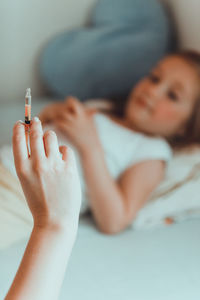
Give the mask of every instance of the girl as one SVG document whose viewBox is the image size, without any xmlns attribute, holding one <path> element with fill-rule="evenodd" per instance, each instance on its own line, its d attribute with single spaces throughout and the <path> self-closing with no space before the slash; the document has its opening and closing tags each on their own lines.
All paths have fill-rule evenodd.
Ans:
<svg viewBox="0 0 200 300">
<path fill-rule="evenodd" d="M 43 124 L 49 126 L 55 130 L 60 144 L 69 144 L 73 146 L 76 151 L 82 187 L 84 209 L 90 207 L 98 228 L 104 233 L 111 234 L 119 232 L 132 223 L 138 212 L 148 199 L 164 177 L 166 164 L 171 158 L 171 149 L 169 145 L 179 147 L 200 141 L 198 132 L 200 126 L 198 118 L 200 107 L 199 94 L 200 96 L 199 77 L 200 55 L 192 51 L 178 53 L 165 58 L 155 67 L 151 73 L 137 84 L 133 89 L 119 114 L 114 113 L 115 107 L 110 114 L 95 113 L 87 109 L 83 104 L 73 97 L 69 97 L 66 101 L 49 105 L 41 112 L 40 117 Z"/>
<path fill-rule="evenodd" d="M 89 116 L 83 104 L 73 98 L 68 98 L 65 102 L 52 104 L 43 110 L 40 115 L 41 120 L 44 124 L 50 122 L 54 124 L 55 130 L 62 131 L 63 134 L 77 150 L 86 184 L 87 199 L 98 228 L 105 233 L 111 234 L 119 232 L 128 226 L 134 219 L 139 209 L 143 206 L 164 176 L 166 163 L 171 157 L 169 143 L 174 146 L 179 146 L 200 141 L 198 132 L 199 128 L 198 120 L 200 87 L 199 86 L 199 77 L 200 55 L 193 52 L 182 52 L 170 56 L 161 61 L 148 76 L 139 82 L 132 90 L 125 104 L 121 116 L 112 114 L 105 115 L 99 114 Z"/>
</svg>

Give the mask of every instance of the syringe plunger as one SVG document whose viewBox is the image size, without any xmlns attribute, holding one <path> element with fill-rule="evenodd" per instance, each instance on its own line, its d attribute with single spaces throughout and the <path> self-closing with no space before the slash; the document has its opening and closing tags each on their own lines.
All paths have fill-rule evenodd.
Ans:
<svg viewBox="0 0 200 300">
<path fill-rule="evenodd" d="M 27 105 L 31 105 L 31 90 L 32 89 L 28 88 L 26 90 L 25 100 L 25 104 Z"/>
</svg>

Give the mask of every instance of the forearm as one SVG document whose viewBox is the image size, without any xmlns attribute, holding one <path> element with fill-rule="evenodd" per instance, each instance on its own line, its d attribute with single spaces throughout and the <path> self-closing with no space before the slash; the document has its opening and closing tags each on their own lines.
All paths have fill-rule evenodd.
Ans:
<svg viewBox="0 0 200 300">
<path fill-rule="evenodd" d="M 54 230 L 50 229 L 42 229 L 34 228 L 27 246 L 21 263 L 12 285 L 5 299 L 6 300 L 42 300 L 46 299 L 50 300 L 54 300 L 58 299 L 60 290 L 68 261 L 74 241 L 75 237 L 76 228 L 73 230 L 58 229 Z"/>
<path fill-rule="evenodd" d="M 117 182 L 113 179 L 108 170 L 104 157 L 103 151 L 100 147 L 96 147 L 96 148 L 85 152 L 81 154 L 81 160 L 85 178 L 87 189 L 89 199 L 92 212 L 98 227 L 102 231 L 106 233 L 113 233 L 119 231 L 124 219 L 125 213 L 125 205 L 124 196 Z"/>
</svg>

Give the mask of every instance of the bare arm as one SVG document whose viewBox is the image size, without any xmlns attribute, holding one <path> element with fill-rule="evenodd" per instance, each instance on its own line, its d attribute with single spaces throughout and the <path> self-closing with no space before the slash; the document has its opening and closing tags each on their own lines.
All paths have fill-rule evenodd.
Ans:
<svg viewBox="0 0 200 300">
<path fill-rule="evenodd" d="M 59 228 L 40 228 L 34 227 L 19 268 L 12 285 L 5 299 L 6 300 L 45 300 L 43 299 L 54 300 L 59 299 L 60 290 L 70 255 L 72 247 L 74 243 L 75 235 L 71 233 L 69 229 Z"/>
<path fill-rule="evenodd" d="M 87 149 L 87 151 L 83 152 L 81 156 L 82 164 L 87 185 L 87 190 L 92 211 L 98 227 L 102 232 L 110 234 L 119 232 L 128 226 L 132 222 L 138 211 L 144 204 L 147 200 L 152 192 L 160 182 L 162 180 L 164 173 L 164 163 L 161 161 L 147 161 L 139 163 L 124 172 L 117 182 L 112 178 L 107 168 L 102 150 L 99 146 L 91 150 Z"/>
</svg>

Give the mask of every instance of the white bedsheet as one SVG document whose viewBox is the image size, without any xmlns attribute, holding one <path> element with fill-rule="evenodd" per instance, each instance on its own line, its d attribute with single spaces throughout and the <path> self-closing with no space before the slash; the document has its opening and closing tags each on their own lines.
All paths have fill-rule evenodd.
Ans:
<svg viewBox="0 0 200 300">
<path fill-rule="evenodd" d="M 152 231 L 136 231 L 129 229 L 123 233 L 115 236 L 105 236 L 96 231 L 90 219 L 81 220 L 79 228 L 78 237 L 74 248 L 72 254 L 62 289 L 60 300 L 65 300 L 69 299 L 78 300 L 174 300 L 196 300 L 200 299 L 200 278 L 199 274 L 200 266 L 200 221 L 191 221 L 165 228 L 159 228 Z M 10 284 L 21 259 L 27 240 L 14 245 L 5 251 L 0 251 L 0 300 L 4 296 Z"/>
</svg>

